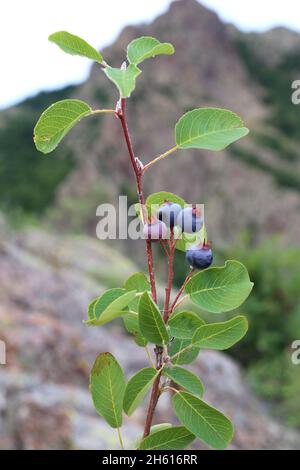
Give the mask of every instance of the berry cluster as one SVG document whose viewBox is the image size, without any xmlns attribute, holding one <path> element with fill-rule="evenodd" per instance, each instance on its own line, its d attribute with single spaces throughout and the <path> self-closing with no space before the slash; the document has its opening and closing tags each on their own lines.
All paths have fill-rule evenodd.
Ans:
<svg viewBox="0 0 300 470">
<path fill-rule="evenodd" d="M 189 207 L 182 209 L 180 205 L 166 200 L 159 208 L 157 215 L 157 217 L 152 217 L 150 221 L 144 224 L 143 231 L 144 238 L 153 241 L 153 242 L 168 239 L 170 230 L 174 232 L 174 228 L 177 227 L 183 233 L 192 234 L 198 232 L 203 228 L 204 220 L 200 210 L 195 206 Z M 199 269 L 204 269 L 208 267 L 212 264 L 213 258 L 212 251 L 210 243 L 205 242 L 190 247 L 186 253 L 186 260 L 192 268 Z"/>
</svg>

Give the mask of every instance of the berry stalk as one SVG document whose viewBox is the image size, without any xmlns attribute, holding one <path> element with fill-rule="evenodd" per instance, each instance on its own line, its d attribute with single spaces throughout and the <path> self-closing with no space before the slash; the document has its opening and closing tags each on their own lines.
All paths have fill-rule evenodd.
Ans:
<svg viewBox="0 0 300 470">
<path fill-rule="evenodd" d="M 170 253 L 168 257 L 168 275 L 167 286 L 165 290 L 166 295 L 165 296 L 164 314 L 163 318 L 165 323 L 169 322 L 168 321 L 170 310 L 169 308 L 170 304 L 170 299 L 172 287 L 173 275 L 173 265 L 175 248 L 176 244 L 176 239 L 174 242 L 174 230 L 175 229 L 171 228 L 170 233 Z"/>
<path fill-rule="evenodd" d="M 187 283 L 189 281 L 193 274 L 195 270 L 195 268 L 192 268 L 190 272 L 187 276 L 183 284 L 179 290 L 172 304 L 170 311 L 170 315 L 172 314 L 176 306 L 179 299 L 182 294 Z"/>
</svg>

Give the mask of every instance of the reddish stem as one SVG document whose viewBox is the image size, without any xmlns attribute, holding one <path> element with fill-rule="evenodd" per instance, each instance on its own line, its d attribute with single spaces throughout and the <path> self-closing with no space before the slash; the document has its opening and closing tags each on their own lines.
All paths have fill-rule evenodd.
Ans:
<svg viewBox="0 0 300 470">
<path fill-rule="evenodd" d="M 176 240 L 174 244 L 174 229 L 172 228 L 171 230 L 169 247 L 170 245 L 170 253 L 168 259 L 168 275 L 167 286 L 165 290 L 166 295 L 165 296 L 164 312 L 164 316 L 163 318 L 165 323 L 168 323 L 169 313 L 170 298 L 171 294 L 173 277 L 173 265 L 175 249 L 176 242 Z"/>
<path fill-rule="evenodd" d="M 166 247 L 165 242 L 164 240 L 160 240 L 160 243 L 163 249 L 165 254 L 167 257 L 167 258 L 169 257 L 169 253 Z"/>
<path fill-rule="evenodd" d="M 155 303 L 157 303 L 157 298 L 156 287 L 154 271 L 153 264 L 153 258 L 151 241 L 150 240 L 146 240 L 146 249 L 147 257 L 148 269 L 151 287 L 152 296 Z"/>
<path fill-rule="evenodd" d="M 117 110 L 117 115 L 121 122 L 122 128 L 130 158 L 131 162 L 135 175 L 138 195 L 142 210 L 145 218 L 145 199 L 142 187 L 142 169 L 136 160 L 131 141 L 130 134 L 128 129 L 126 111 L 126 100 L 123 98 L 121 101 L 121 109 Z M 153 264 L 153 259 L 151 241 L 146 239 L 146 249 L 148 268 L 149 276 L 151 287 L 152 295 L 154 302 L 157 302 L 157 298 L 155 278 Z"/>
<path fill-rule="evenodd" d="M 166 253 L 168 260 L 168 278 L 166 290 L 164 310 L 164 322 L 167 323 L 169 315 L 169 308 L 173 277 L 173 264 L 176 242 L 174 239 L 174 231 L 172 228 L 171 231 L 169 245 L 170 250 L 169 254 L 166 249 L 165 245 L 163 241 L 161 243 Z M 150 400 L 145 424 L 143 438 L 147 437 L 149 435 L 154 414 L 155 410 L 160 394 L 160 389 L 159 387 L 160 383 L 161 373 L 160 371 L 155 380 L 152 388 Z M 161 368 L 163 364 L 162 359 L 163 347 L 156 347 L 157 363 L 157 369 Z"/>
<path fill-rule="evenodd" d="M 170 316 L 174 310 L 179 299 L 186 285 L 192 276 L 195 270 L 195 268 L 192 268 L 190 272 L 187 276 L 183 284 L 177 294 L 172 304 L 170 311 Z"/>
<path fill-rule="evenodd" d="M 124 136 L 135 176 L 138 195 L 143 215 L 144 220 L 148 219 L 145 207 L 145 199 L 142 184 L 143 168 L 135 157 L 127 124 L 126 109 L 126 101 L 123 97 L 121 101 L 121 107 L 117 109 L 116 114 L 121 122 Z M 162 245 L 168 257 L 168 278 L 166 292 L 164 311 L 164 321 L 167 322 L 170 314 L 171 314 L 178 299 L 183 291 L 184 287 L 191 275 L 191 272 L 178 294 L 170 310 L 169 307 L 173 276 L 173 264 L 176 242 L 174 242 L 174 232 L 172 229 L 169 244 L 169 254 L 163 241 Z M 147 414 L 144 430 L 144 437 L 149 435 L 155 410 L 160 394 L 160 388 L 161 370 L 157 376 L 153 384 Z M 149 276 L 153 300 L 157 304 L 157 297 L 156 286 L 153 263 L 152 245 L 150 240 L 146 240 L 146 250 Z M 157 371 L 161 369 L 163 362 L 163 350 L 162 346 L 156 346 L 155 350 L 156 358 L 156 365 Z"/>
<path fill-rule="evenodd" d="M 160 371 L 153 384 L 151 394 L 150 400 L 147 412 L 147 415 L 145 423 L 143 436 L 144 438 L 148 436 L 150 432 L 153 418 L 156 406 L 159 398 L 160 392 L 159 388 L 161 375 Z"/>
<path fill-rule="evenodd" d="M 121 101 L 121 108 L 118 113 L 118 116 L 121 122 L 124 135 L 127 146 L 131 161 L 134 171 L 136 179 L 138 194 L 140 202 L 143 206 L 145 202 L 142 188 L 142 171 L 139 167 L 136 160 L 134 153 L 128 128 L 127 124 L 126 109 L 126 100 L 123 98 Z"/>
<path fill-rule="evenodd" d="M 133 149 L 127 124 L 126 109 L 126 101 L 123 97 L 121 101 L 121 108 L 117 110 L 116 115 L 120 119 L 127 147 L 134 172 L 136 181 L 137 191 L 143 215 L 144 220 L 146 220 L 147 214 L 145 208 L 145 199 L 142 186 L 142 180 L 143 170 L 139 163 L 137 163 Z M 155 380 L 152 388 L 150 402 L 148 408 L 144 431 L 144 437 L 146 437 L 150 432 L 153 417 L 154 413 L 160 393 L 159 389 L 161 374 L 160 372 Z M 152 246 L 150 240 L 146 240 L 146 249 L 148 269 L 152 295 L 154 302 L 157 303 L 157 298 L 156 285 L 153 264 Z M 156 364 L 157 370 L 161 368 L 162 347 L 157 345 L 155 350 L 156 356 Z"/>
</svg>

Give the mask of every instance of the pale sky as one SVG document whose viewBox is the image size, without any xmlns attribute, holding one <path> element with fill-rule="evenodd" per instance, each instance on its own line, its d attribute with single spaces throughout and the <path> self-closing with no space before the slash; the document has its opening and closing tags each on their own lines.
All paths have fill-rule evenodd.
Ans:
<svg viewBox="0 0 300 470">
<path fill-rule="evenodd" d="M 151 21 L 156 16 L 166 10 L 171 0 L 65 0 L 9 0 L 1 4 L 0 24 L 1 66 L 0 109 L 42 90 L 53 89 L 73 83 L 78 83 L 87 78 L 91 62 L 83 58 L 68 56 L 47 41 L 48 35 L 59 30 L 66 30 L 82 37 L 99 49 L 112 42 L 125 25 Z M 203 4 L 218 12 L 222 19 L 235 23 L 242 30 L 265 30 L 278 25 L 285 25 L 300 32 L 299 0 L 272 1 L 266 0 L 202 0 Z"/>
</svg>

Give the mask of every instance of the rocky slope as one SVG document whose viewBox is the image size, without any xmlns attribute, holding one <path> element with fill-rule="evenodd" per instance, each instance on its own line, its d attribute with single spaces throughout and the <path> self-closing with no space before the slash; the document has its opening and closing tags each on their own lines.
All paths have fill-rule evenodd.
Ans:
<svg viewBox="0 0 300 470">
<path fill-rule="evenodd" d="M 90 449 L 109 449 L 117 446 L 116 435 L 94 411 L 88 391 L 88 376 L 91 365 L 97 353 L 108 350 L 115 354 L 129 378 L 137 369 L 146 365 L 146 355 L 128 337 L 119 323 L 109 328 L 88 328 L 81 323 L 86 316 L 86 306 L 90 299 L 101 292 L 105 286 L 112 285 L 112 276 L 118 285 L 136 269 L 131 262 L 111 250 L 102 243 L 98 243 L 86 237 L 75 238 L 59 237 L 32 229 L 16 236 L 1 224 L 0 251 L 0 338 L 7 343 L 7 364 L 0 366 L 0 449 Z M 193 369 L 202 377 L 207 390 L 205 399 L 228 414 L 235 422 L 236 432 L 231 448 L 235 449 L 300 448 L 300 436 L 276 423 L 268 415 L 263 404 L 252 395 L 245 383 L 241 369 L 233 360 L 218 352 L 202 351 Z M 131 446 L 141 432 L 145 412 L 140 408 L 132 418 L 125 420 L 123 432 L 127 447 Z M 157 420 L 173 421 L 169 400 L 166 395 L 158 407 Z"/>
<path fill-rule="evenodd" d="M 233 40 L 234 40 L 238 37 L 249 42 L 256 51 L 257 56 L 271 65 L 279 64 L 283 57 L 293 52 L 299 52 L 300 48 L 300 38 L 298 32 L 290 30 L 285 27 L 275 27 L 263 33 L 251 32 L 248 33 L 239 31 L 235 26 L 229 24 L 228 30 Z"/>
</svg>

